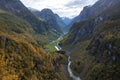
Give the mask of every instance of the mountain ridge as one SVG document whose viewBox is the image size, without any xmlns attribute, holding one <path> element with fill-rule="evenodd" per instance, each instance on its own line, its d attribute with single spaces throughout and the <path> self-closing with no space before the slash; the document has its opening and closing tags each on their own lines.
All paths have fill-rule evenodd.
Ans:
<svg viewBox="0 0 120 80">
<path fill-rule="evenodd" d="M 97 1 L 93 6 L 85 6 L 78 16 L 75 17 L 69 25 L 70 26 L 72 26 L 73 23 L 83 21 L 89 19 L 87 18 L 91 18 L 98 15 L 98 14 L 102 12 L 108 8 L 115 5 L 117 2 L 117 0 L 114 1 L 110 0 L 110 2 L 106 0 L 107 1 L 103 0 L 101 0 Z M 99 4 L 102 3 L 104 4 Z M 106 4 L 107 3 L 109 4 Z"/>
<path fill-rule="evenodd" d="M 43 19 L 47 22 L 48 22 L 48 23 L 51 27 L 52 28 L 54 29 L 61 34 L 63 33 L 62 28 L 63 26 L 64 28 L 64 24 L 63 23 L 61 27 L 61 25 L 58 21 L 58 19 L 61 17 L 57 16 L 55 16 L 57 15 L 53 13 L 53 11 L 47 8 L 44 9 L 40 11 L 31 11 L 32 13 L 39 17 Z"/>
<path fill-rule="evenodd" d="M 120 59 L 119 46 L 120 34 L 119 32 L 120 28 L 120 13 L 120 1 L 118 0 L 99 0 L 98 2 L 89 8 L 90 7 L 86 7 L 92 11 L 93 13 L 93 15 L 88 16 L 88 15 L 80 21 L 73 24 L 68 34 L 68 35 L 65 36 L 63 41 L 61 43 L 64 49 L 71 53 L 70 55 L 71 55 L 73 61 L 71 66 L 74 71 L 74 73 L 78 75 L 84 80 L 108 80 L 112 79 L 115 80 L 119 80 L 119 72 L 120 74 L 119 65 L 120 67 L 119 61 L 120 63 L 119 57 Z M 87 11 L 89 12 L 84 12 L 85 13 L 89 14 L 92 13 L 88 11 L 89 10 L 83 10 L 81 14 L 83 13 L 83 11 Z M 98 14 L 96 10 L 100 11 L 98 12 Z M 104 10 L 99 10 L 102 9 Z M 101 6 L 102 4 L 102 8 Z M 82 17 L 84 16 L 80 16 Z M 107 6 L 109 7 L 106 7 Z"/>
<path fill-rule="evenodd" d="M 16 16 L 17 16 L 25 20 L 31 25 L 34 30 L 34 33 L 32 34 L 37 34 L 33 37 L 37 37 L 36 38 L 38 41 L 39 44 L 39 39 L 41 41 L 44 43 L 49 42 L 52 40 L 57 39 L 59 37 L 59 33 L 58 35 L 57 32 L 54 31 L 47 22 L 44 21 L 33 14 L 18 0 L 8 1 L 10 0 L 1 0 L 0 3 L 0 9 L 7 11 L 15 15 Z M 44 36 L 42 37 L 47 38 L 43 41 L 42 41 L 43 40 L 39 37 Z"/>
<path fill-rule="evenodd" d="M 49 41 L 54 40 L 58 37 L 57 33 L 50 29 L 49 25 L 44 21 L 42 21 L 39 19 L 29 11 L 28 10 L 19 0 L 0 0 L 0 79 L 3 80 L 32 80 L 30 79 L 37 80 L 49 80 L 60 79 L 59 74 L 59 69 L 57 69 L 58 67 L 59 61 L 61 61 L 62 55 L 54 54 L 48 54 L 43 48 L 45 44 L 51 42 Z M 19 8 L 22 13 L 19 13 Z"/>
</svg>

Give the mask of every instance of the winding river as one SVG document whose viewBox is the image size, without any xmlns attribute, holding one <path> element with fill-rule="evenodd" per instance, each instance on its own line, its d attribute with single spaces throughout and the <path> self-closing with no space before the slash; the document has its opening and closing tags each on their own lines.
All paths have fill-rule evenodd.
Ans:
<svg viewBox="0 0 120 80">
<path fill-rule="evenodd" d="M 68 59 L 68 63 L 67 67 L 70 77 L 74 79 L 75 80 L 81 80 L 80 77 L 78 77 L 74 75 L 70 66 L 71 66 L 71 57 L 69 55 Z M 56 45 L 55 47 L 57 51 L 60 51 L 61 50 L 60 46 Z"/>
<path fill-rule="evenodd" d="M 74 75 L 70 66 L 71 64 L 71 57 L 69 55 L 68 60 L 68 70 L 70 77 L 71 77 L 75 80 L 81 80 L 80 77 L 78 77 Z"/>
</svg>

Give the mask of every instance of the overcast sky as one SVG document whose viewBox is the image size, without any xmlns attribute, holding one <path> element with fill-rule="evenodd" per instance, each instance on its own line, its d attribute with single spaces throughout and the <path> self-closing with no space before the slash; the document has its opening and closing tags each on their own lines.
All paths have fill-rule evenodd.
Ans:
<svg viewBox="0 0 120 80">
<path fill-rule="evenodd" d="M 26 5 L 28 7 L 34 8 L 38 10 L 43 10 L 41 9 L 47 8 L 51 9 L 54 13 L 56 13 L 61 17 L 67 17 L 72 18 L 78 15 L 83 8 L 85 6 L 94 4 L 97 0 L 21 0 L 25 6 Z"/>
</svg>

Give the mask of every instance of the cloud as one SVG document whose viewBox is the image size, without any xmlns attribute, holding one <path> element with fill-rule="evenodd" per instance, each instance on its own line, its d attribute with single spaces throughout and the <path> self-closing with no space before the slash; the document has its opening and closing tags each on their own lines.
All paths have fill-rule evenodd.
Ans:
<svg viewBox="0 0 120 80">
<path fill-rule="evenodd" d="M 81 7 L 85 5 L 86 1 L 87 0 L 82 1 L 84 0 L 75 0 L 73 1 L 68 3 L 64 6 L 71 7 L 76 7 L 81 6 Z"/>
<path fill-rule="evenodd" d="M 98 0 L 74 0 L 70 2 L 65 5 L 65 6 L 70 7 L 83 7 L 87 5 L 91 5 L 97 1 Z"/>
<path fill-rule="evenodd" d="M 83 8 L 83 7 L 94 3 L 96 0 L 21 0 L 25 6 L 26 5 L 28 7 L 34 8 L 38 10 L 41 10 L 45 8 L 49 8 L 52 9 L 53 12 L 56 13 L 62 17 L 67 17 L 72 18 L 78 15 Z"/>
</svg>

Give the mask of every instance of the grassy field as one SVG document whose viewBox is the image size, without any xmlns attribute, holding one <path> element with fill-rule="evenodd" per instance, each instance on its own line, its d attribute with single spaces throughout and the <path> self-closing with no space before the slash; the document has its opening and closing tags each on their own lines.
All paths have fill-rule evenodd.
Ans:
<svg viewBox="0 0 120 80">
<path fill-rule="evenodd" d="M 63 40 L 63 37 L 61 37 L 56 40 L 49 43 L 44 46 L 45 50 L 50 53 L 54 53 L 56 50 L 55 45 L 56 45 Z"/>
</svg>

